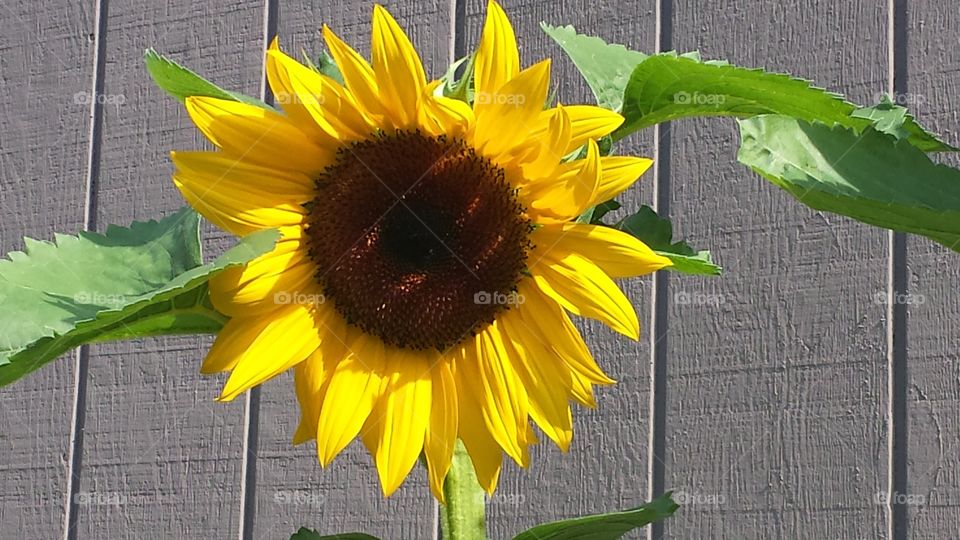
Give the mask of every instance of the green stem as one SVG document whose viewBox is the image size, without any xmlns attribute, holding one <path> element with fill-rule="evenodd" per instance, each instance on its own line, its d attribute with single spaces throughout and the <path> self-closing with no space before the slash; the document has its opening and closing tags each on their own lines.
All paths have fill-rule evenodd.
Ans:
<svg viewBox="0 0 960 540">
<path fill-rule="evenodd" d="M 461 441 L 457 440 L 450 469 L 444 483 L 444 493 L 447 505 L 440 505 L 441 528 L 444 540 L 487 540 L 485 525 L 485 494 L 478 481 L 468 454 Z"/>
</svg>

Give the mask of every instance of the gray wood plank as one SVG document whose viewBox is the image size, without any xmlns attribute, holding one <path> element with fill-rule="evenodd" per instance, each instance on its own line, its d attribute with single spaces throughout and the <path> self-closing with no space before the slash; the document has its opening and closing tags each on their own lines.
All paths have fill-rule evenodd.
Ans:
<svg viewBox="0 0 960 540">
<path fill-rule="evenodd" d="M 286 373 L 262 386 L 257 464 L 257 494 L 254 538 L 264 538 L 291 533 L 301 526 L 315 528 L 326 534 L 350 531 L 362 531 L 384 538 L 431 538 L 436 530 L 435 507 L 422 467 L 417 466 L 404 485 L 389 499 L 383 499 L 371 457 L 359 441 L 354 441 L 325 471 L 319 467 L 313 442 L 294 447 L 290 442 L 300 416 L 293 389 L 292 373 Z M 324 47 L 318 31 L 325 22 L 343 39 L 369 58 L 373 1 L 354 2 L 339 0 L 319 3 L 306 0 L 283 0 L 280 5 L 279 37 L 282 48 L 298 59 L 302 48 L 314 54 Z M 449 63 L 450 18 L 448 2 L 439 0 L 421 2 L 405 1 L 382 2 L 407 32 L 420 54 L 429 76 L 441 76 Z"/>
<path fill-rule="evenodd" d="M 960 272 L 958 266 L 960 255 L 944 247 L 917 237 L 909 237 L 907 253 L 908 284 L 907 355 L 909 373 L 908 402 L 908 491 L 902 495 L 909 514 L 908 533 L 911 539 L 955 538 L 960 528 L 960 359 L 960 334 L 957 323 L 960 319 Z M 908 3 L 907 78 L 906 93 L 895 97 L 916 113 L 920 121 L 955 145 L 960 144 L 960 116 L 957 109 L 957 97 L 960 93 L 960 56 L 956 53 L 960 36 L 960 10 L 941 2 L 925 0 Z M 938 160 L 958 168 L 960 161 L 956 155 L 944 155 Z"/>
<path fill-rule="evenodd" d="M 198 338 L 172 338 L 103 345 L 92 349 L 89 370 L 89 391 L 81 490 L 90 502 L 80 508 L 79 538 L 219 538 L 236 536 L 239 522 L 242 443 L 242 400 L 225 405 L 214 403 L 223 379 L 200 377 L 198 368 L 211 340 Z M 173 2 L 111 3 L 108 15 L 104 93 L 118 104 L 105 108 L 96 222 L 101 230 L 108 224 L 156 218 L 185 204 L 170 180 L 169 150 L 208 147 L 179 104 L 154 86 L 142 64 L 143 49 L 152 46 L 226 87 L 254 95 L 258 94 L 263 44 L 261 37 L 263 10 L 257 3 L 212 2 L 198 3 L 180 0 Z M 215 253 L 224 247 L 227 235 L 205 228 L 205 246 Z"/>
<path fill-rule="evenodd" d="M 35 3 L 0 3 L 0 254 L 23 248 L 22 236 L 52 241 L 53 232 L 75 232 L 83 228 L 87 153 L 89 145 L 91 84 L 93 69 L 93 2 L 74 3 L 64 7 L 61 2 L 43 0 Z M 54 538 L 63 535 L 67 486 L 75 356 L 73 352 L 0 392 L 0 519 L 0 531 L 35 538 Z"/>
<path fill-rule="evenodd" d="M 665 527 L 667 538 L 878 538 L 886 535 L 885 508 L 876 503 L 876 494 L 886 488 L 886 372 L 885 311 L 876 294 L 886 292 L 887 234 L 836 216 L 813 212 L 734 162 L 738 138 L 733 120 L 681 121 L 673 125 L 671 174 L 673 222 L 681 235 L 713 250 L 726 270 L 722 279 L 673 279 L 668 355 L 667 488 L 682 493 L 687 504 Z M 680 50 L 700 49 L 706 58 L 723 58 L 740 65 L 790 71 L 863 102 L 873 101 L 886 84 L 886 1 L 824 3 L 813 0 L 760 3 L 739 0 L 714 4 L 682 0 L 673 3 L 673 45 Z"/>
<path fill-rule="evenodd" d="M 621 280 L 621 286 L 636 306 L 641 321 L 642 335 L 640 342 L 634 343 L 597 324 L 584 323 L 580 326 L 599 363 L 619 384 L 597 390 L 597 408 L 592 410 L 574 405 L 574 436 L 569 453 L 564 455 L 544 436 L 532 451 L 530 469 L 522 470 L 507 458 L 498 490 L 488 502 L 489 533 L 491 538 L 509 538 L 521 531 L 540 523 L 580 515 L 626 508 L 641 503 L 647 499 L 650 333 L 650 294 L 652 278 Z M 593 96 L 572 63 L 538 26 L 542 20 L 552 24 L 572 24 L 579 30 L 641 51 L 652 51 L 655 47 L 654 1 L 633 2 L 626 10 L 615 0 L 516 1 L 506 0 L 502 2 L 518 37 L 522 66 L 529 66 L 547 57 L 553 58 L 552 77 L 560 103 L 595 103 Z M 466 19 L 467 50 L 472 50 L 478 42 L 486 11 L 486 1 L 468 0 Z M 654 172 L 649 171 L 621 200 L 625 208 L 635 210 L 643 203 L 649 204 Z M 617 149 L 625 155 L 653 156 L 653 130 L 630 138 Z"/>
</svg>

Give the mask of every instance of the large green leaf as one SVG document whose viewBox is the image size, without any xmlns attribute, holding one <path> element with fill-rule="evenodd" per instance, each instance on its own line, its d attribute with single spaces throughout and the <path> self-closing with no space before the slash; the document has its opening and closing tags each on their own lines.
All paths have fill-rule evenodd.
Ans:
<svg viewBox="0 0 960 540">
<path fill-rule="evenodd" d="M 628 49 L 622 45 L 607 43 L 597 37 L 577 33 L 573 26 L 552 26 L 541 22 L 542 30 L 561 46 L 575 64 L 595 95 L 600 106 L 614 110 L 619 110 L 623 100 L 623 90 L 637 65 L 649 58 L 646 54 Z"/>
<path fill-rule="evenodd" d="M 144 58 L 147 70 L 158 86 L 181 102 L 191 96 L 202 96 L 237 101 L 266 108 L 271 108 L 267 104 L 258 99 L 238 93 L 225 90 L 200 76 L 196 73 L 165 57 L 150 48 L 145 51 Z"/>
<path fill-rule="evenodd" d="M 837 94 L 812 86 L 810 82 L 782 74 L 733 66 L 722 62 L 702 62 L 672 53 L 664 53 L 650 57 L 637 66 L 624 89 L 622 113 L 626 120 L 613 136 L 618 139 L 638 130 L 663 122 L 692 117 L 717 116 L 749 117 L 760 114 L 775 114 L 862 130 L 883 119 L 866 114 Z M 910 143 L 925 151 L 941 151 L 954 149 L 925 131 L 911 119 L 903 118 Z"/>
<path fill-rule="evenodd" d="M 863 222 L 887 228 L 926 236 L 960 252 L 960 171 L 934 163 L 920 150 L 907 142 L 871 128 L 859 132 L 839 126 L 832 127 L 778 115 L 764 115 L 740 121 L 742 144 L 737 158 L 743 163 L 789 192 L 802 202 L 813 208 L 848 216 Z"/>
<path fill-rule="evenodd" d="M 605 514 L 588 516 L 540 525 L 517 535 L 513 540 L 617 540 L 630 531 L 664 519 L 672 515 L 680 507 L 672 500 L 670 492 L 642 506 L 629 510 Z"/>
<path fill-rule="evenodd" d="M 696 251 L 684 241 L 674 241 L 671 221 L 661 217 L 649 206 L 644 205 L 635 213 L 617 222 L 614 227 L 629 233 L 642 241 L 658 254 L 670 259 L 674 264 L 666 269 L 683 273 L 707 275 L 720 275 L 723 269 L 713 262 L 709 251 Z"/>
<path fill-rule="evenodd" d="M 330 535 L 321 535 L 314 530 L 303 527 L 301 527 L 297 532 L 290 536 L 290 540 L 379 540 L 375 537 L 364 533 L 345 533 Z"/>
<path fill-rule="evenodd" d="M 185 208 L 159 221 L 135 222 L 128 228 L 109 226 L 105 234 L 83 232 L 78 236 L 56 235 L 56 243 L 25 239 L 26 251 L 8 253 L 9 260 L 0 260 L 0 327 L 4 330 L 0 342 L 0 385 L 9 384 L 73 348 L 90 342 L 158 335 L 190 333 L 213 333 L 220 329 L 225 319 L 208 304 L 205 282 L 215 273 L 229 266 L 241 264 L 271 249 L 279 235 L 274 231 L 266 231 L 249 236 L 211 263 L 203 265 L 199 240 L 199 216 L 191 209 Z"/>
</svg>

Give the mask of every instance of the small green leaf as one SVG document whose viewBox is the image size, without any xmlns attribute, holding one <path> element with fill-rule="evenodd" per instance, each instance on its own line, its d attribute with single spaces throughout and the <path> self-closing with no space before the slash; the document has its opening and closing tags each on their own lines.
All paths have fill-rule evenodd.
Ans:
<svg viewBox="0 0 960 540">
<path fill-rule="evenodd" d="M 646 54 L 628 49 L 622 45 L 607 43 L 597 37 L 577 33 L 573 26 L 565 26 L 559 27 L 541 23 L 542 30 L 560 45 L 576 66 L 595 95 L 600 106 L 613 110 L 619 110 L 623 101 L 623 90 L 637 65 L 649 58 Z"/>
<path fill-rule="evenodd" d="M 314 530 L 309 529 L 305 527 L 301 527 L 298 531 L 291 536 L 289 540 L 379 540 L 375 537 L 364 533 L 346 533 L 331 535 L 321 535 Z"/>
<path fill-rule="evenodd" d="M 452 63 L 445 74 L 441 78 L 442 83 L 439 90 L 444 97 L 448 97 L 469 103 L 472 103 L 473 97 L 473 91 L 472 84 L 474 72 L 475 52 Z M 456 78 L 457 72 L 461 65 L 465 67 L 459 79 Z"/>
<path fill-rule="evenodd" d="M 957 151 L 958 149 L 940 140 L 920 125 L 906 108 L 892 103 L 886 95 L 880 104 L 870 107 L 860 108 L 854 111 L 851 115 L 858 118 L 863 118 L 872 122 L 874 129 L 894 136 L 898 139 L 905 139 L 910 138 L 913 145 L 926 152 L 945 151 Z"/>
<path fill-rule="evenodd" d="M 626 533 L 664 519 L 672 515 L 680 507 L 672 500 L 670 492 L 642 506 L 624 511 L 588 516 L 540 525 L 526 531 L 516 536 L 513 540 L 615 540 L 621 538 Z"/>
<path fill-rule="evenodd" d="M 696 251 L 684 241 L 673 242 L 672 225 L 668 219 L 662 218 L 649 206 L 643 205 L 639 211 L 615 224 L 615 227 L 628 233 L 641 240 L 658 254 L 670 259 L 674 264 L 666 269 L 689 274 L 712 275 L 718 275 L 722 274 L 722 268 L 713 262 L 709 251 Z"/>
<path fill-rule="evenodd" d="M 589 209 L 577 218 L 577 222 L 591 224 L 603 224 L 602 219 L 610 212 L 620 209 L 621 207 L 620 203 L 611 199 Z"/>
<path fill-rule="evenodd" d="M 764 115 L 740 121 L 741 143 L 738 160 L 789 192 L 803 203 L 815 209 L 844 215 L 869 224 L 928 237 L 956 251 L 960 251 L 960 170 L 933 163 L 927 155 L 913 145 L 871 128 L 860 133 L 840 126 L 831 127 L 778 115 Z"/>
<path fill-rule="evenodd" d="M 319 72 L 335 80 L 343 86 L 344 82 L 342 73 L 331 55 L 325 51 L 321 51 L 318 56 L 316 65 L 315 66 Z"/>
<path fill-rule="evenodd" d="M 8 260 L 0 260 L 0 328 L 4 329 L 0 342 L 0 385 L 8 384 L 33 371 L 71 349 L 86 343 L 159 335 L 191 333 L 213 333 L 219 330 L 226 319 L 209 305 L 206 289 L 207 279 L 224 268 L 243 263 L 271 249 L 279 235 L 274 231 L 266 231 L 246 237 L 236 246 L 211 263 L 202 264 L 199 237 L 199 216 L 191 209 L 186 208 L 159 221 L 135 222 L 128 228 L 109 226 L 105 234 L 83 232 L 78 236 L 56 235 L 56 244 L 26 238 L 26 252 L 10 252 Z"/>
<path fill-rule="evenodd" d="M 238 93 L 225 90 L 205 79 L 196 73 L 165 57 L 150 48 L 145 51 L 144 57 L 146 68 L 151 76 L 159 87 L 183 103 L 187 97 L 196 96 L 202 96 L 237 101 L 270 109 L 269 105 L 257 99 Z"/>
</svg>

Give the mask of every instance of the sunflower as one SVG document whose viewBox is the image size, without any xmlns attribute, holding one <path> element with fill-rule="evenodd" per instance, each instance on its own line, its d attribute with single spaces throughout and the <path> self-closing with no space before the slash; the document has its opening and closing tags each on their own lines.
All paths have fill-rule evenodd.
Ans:
<svg viewBox="0 0 960 540">
<path fill-rule="evenodd" d="M 527 467 L 530 445 L 538 441 L 530 420 L 565 452 L 572 438 L 571 402 L 594 407 L 593 386 L 613 383 L 595 362 L 568 313 L 600 320 L 627 337 L 639 339 L 636 311 L 612 279 L 646 274 L 671 264 L 632 236 L 612 228 L 576 222 L 581 213 L 625 190 L 652 164 L 647 158 L 601 156 L 595 140 L 612 132 L 623 120 L 620 114 L 589 105 L 546 107 L 550 77 L 549 59 L 521 70 L 514 30 L 500 6 L 491 0 L 475 60 L 473 105 L 440 95 L 440 81 L 428 82 L 420 59 L 407 36 L 384 7 L 374 7 L 371 64 L 325 26 L 322 35 L 342 74 L 343 84 L 293 60 L 273 42 L 265 56 L 268 81 L 282 112 L 244 103 L 205 97 L 188 97 L 185 109 L 218 152 L 173 152 L 174 182 L 191 205 L 218 226 L 238 236 L 273 227 L 282 234 L 273 251 L 212 279 L 209 289 L 214 306 L 230 317 L 204 360 L 203 373 L 230 372 L 219 400 L 229 400 L 292 367 L 301 416 L 293 443 L 315 439 L 320 463 L 325 466 L 358 435 L 373 456 L 384 493 L 390 496 L 401 484 L 421 454 L 425 457 L 432 491 L 440 501 L 456 440 L 461 438 L 484 490 L 494 492 L 504 455 Z"/>
</svg>

